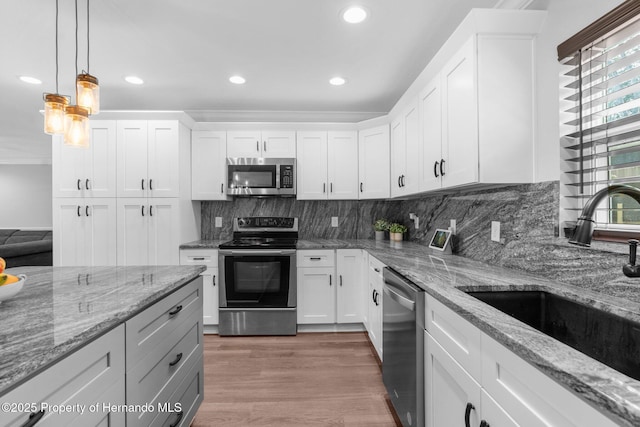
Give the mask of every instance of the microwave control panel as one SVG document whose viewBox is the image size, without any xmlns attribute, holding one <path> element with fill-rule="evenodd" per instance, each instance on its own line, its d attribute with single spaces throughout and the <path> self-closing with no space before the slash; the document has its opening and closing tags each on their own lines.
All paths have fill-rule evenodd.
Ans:
<svg viewBox="0 0 640 427">
<path fill-rule="evenodd" d="M 280 188 L 294 188 L 294 180 L 293 165 L 280 165 Z"/>
</svg>

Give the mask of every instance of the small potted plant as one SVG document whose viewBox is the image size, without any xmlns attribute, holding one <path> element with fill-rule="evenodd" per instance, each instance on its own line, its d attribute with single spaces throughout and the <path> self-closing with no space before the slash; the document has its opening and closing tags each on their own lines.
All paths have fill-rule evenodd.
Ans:
<svg viewBox="0 0 640 427">
<path fill-rule="evenodd" d="M 407 232 L 407 227 L 401 224 L 397 223 L 393 223 L 389 225 L 390 239 L 390 240 L 395 241 L 402 241 L 403 239 L 403 233 Z"/>
<path fill-rule="evenodd" d="M 373 225 L 375 232 L 375 239 L 378 240 L 384 240 L 384 236 L 385 232 L 389 229 L 389 222 L 385 219 L 377 219 Z"/>
</svg>

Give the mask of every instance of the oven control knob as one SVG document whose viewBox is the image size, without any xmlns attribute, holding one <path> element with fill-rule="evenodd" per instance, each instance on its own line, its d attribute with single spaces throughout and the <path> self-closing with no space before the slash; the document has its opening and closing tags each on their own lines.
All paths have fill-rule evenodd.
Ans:
<svg viewBox="0 0 640 427">
<path fill-rule="evenodd" d="M 238 218 L 238 224 L 239 226 L 243 226 L 247 225 L 247 219 L 245 218 Z"/>
</svg>

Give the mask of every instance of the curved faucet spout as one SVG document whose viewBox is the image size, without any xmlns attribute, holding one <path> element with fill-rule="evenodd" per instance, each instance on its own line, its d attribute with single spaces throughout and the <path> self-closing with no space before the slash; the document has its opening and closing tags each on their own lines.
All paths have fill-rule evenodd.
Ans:
<svg viewBox="0 0 640 427">
<path fill-rule="evenodd" d="M 615 194 L 624 194 L 631 197 L 640 204 L 640 189 L 626 185 L 611 185 L 597 192 L 587 201 L 577 222 L 572 239 L 568 241 L 570 243 L 582 246 L 590 246 L 593 230 L 595 223 L 592 218 L 596 208 L 601 201 L 606 197 Z"/>
</svg>

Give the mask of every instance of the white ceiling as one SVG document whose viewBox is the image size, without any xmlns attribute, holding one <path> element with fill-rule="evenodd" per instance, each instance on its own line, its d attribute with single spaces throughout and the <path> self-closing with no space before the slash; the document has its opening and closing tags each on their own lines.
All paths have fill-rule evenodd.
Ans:
<svg viewBox="0 0 640 427">
<path fill-rule="evenodd" d="M 206 121 L 216 111 L 310 112 L 307 117 L 323 112 L 345 112 L 341 115 L 333 114 L 335 121 L 375 117 L 388 112 L 472 7 L 521 7 L 532 2 L 517 0 L 354 0 L 370 12 L 369 19 L 359 25 L 348 24 L 341 19 L 340 12 L 354 1 L 346 0 L 92 0 L 91 5 L 91 39 L 90 72 L 101 80 L 101 110 L 184 110 L 197 121 Z M 3 1 L 0 7 L 0 163 L 12 161 L 37 162 L 50 160 L 50 137 L 42 133 L 42 93 L 55 91 L 55 0 Z M 73 95 L 74 67 L 74 1 L 59 0 L 60 93 Z M 79 70 L 86 69 L 86 0 L 79 0 Z M 38 87 L 18 81 L 20 74 L 36 77 L 44 82 Z M 329 86 L 328 80 L 336 74 L 345 77 L 349 83 L 340 87 Z M 123 77 L 132 74 L 145 79 L 143 87 L 124 82 Z M 247 83 L 241 86 L 230 84 L 228 78 L 234 74 L 245 76 Z"/>
</svg>

